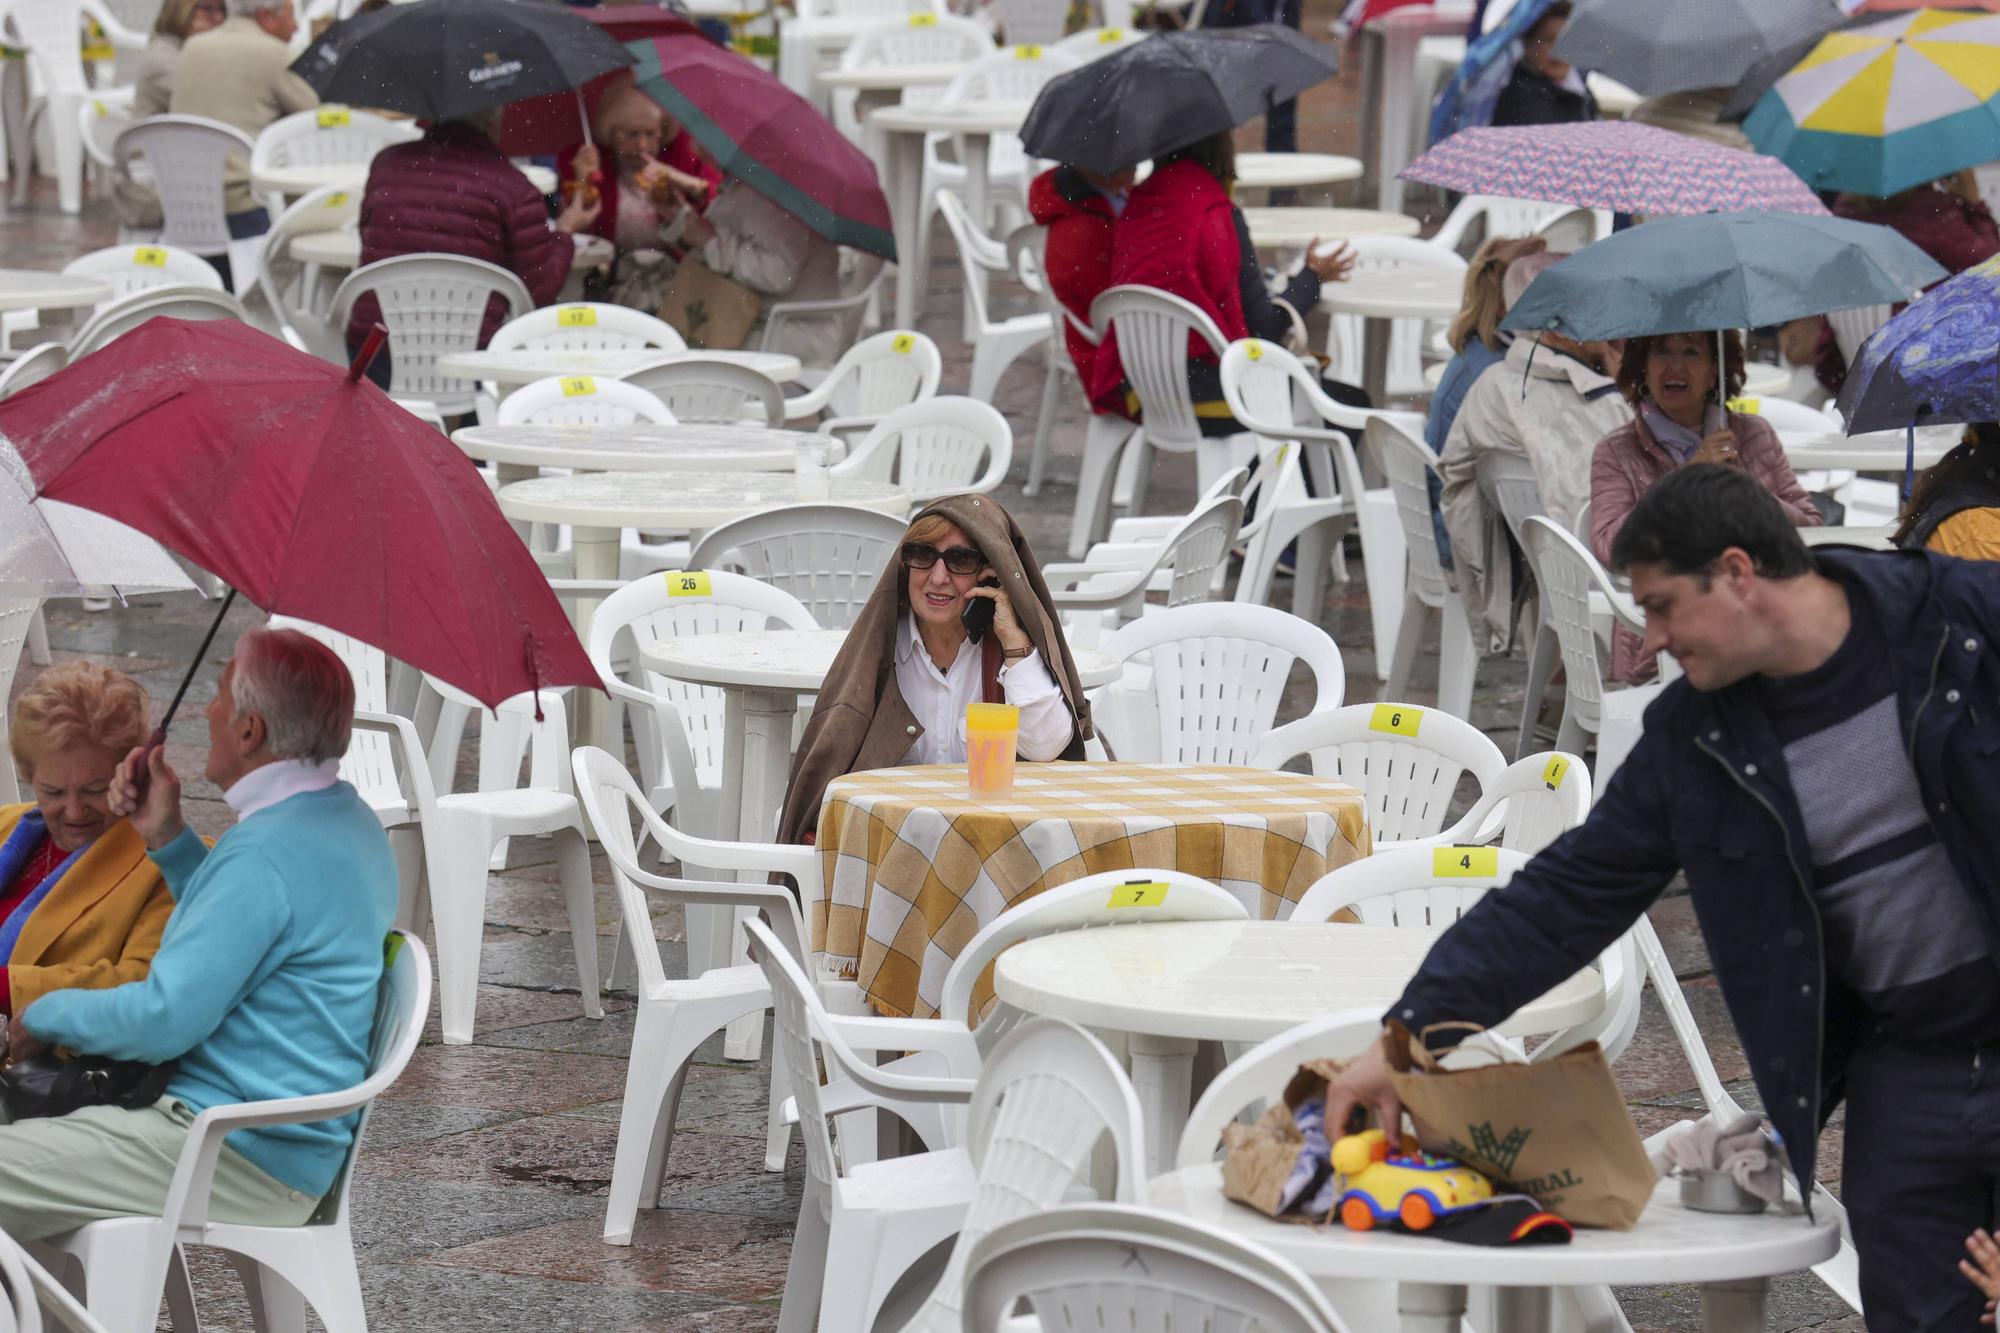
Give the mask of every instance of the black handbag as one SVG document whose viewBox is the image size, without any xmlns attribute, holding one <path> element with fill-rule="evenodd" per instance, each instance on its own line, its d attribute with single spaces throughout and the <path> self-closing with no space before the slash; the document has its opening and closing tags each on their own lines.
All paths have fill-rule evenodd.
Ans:
<svg viewBox="0 0 2000 1333">
<path fill-rule="evenodd" d="M 11 1120 L 61 1116 L 88 1107 L 103 1105 L 135 1110 L 150 1105 L 162 1095 L 175 1070 L 176 1062 L 155 1065 L 96 1056 L 77 1056 L 64 1060 L 50 1052 L 17 1059 L 0 1072 L 0 1102 Z"/>
</svg>

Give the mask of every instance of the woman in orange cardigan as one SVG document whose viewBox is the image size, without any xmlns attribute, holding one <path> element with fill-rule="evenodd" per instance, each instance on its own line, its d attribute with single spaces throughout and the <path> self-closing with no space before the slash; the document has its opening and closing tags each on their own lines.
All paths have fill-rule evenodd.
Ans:
<svg viewBox="0 0 2000 1333">
<path fill-rule="evenodd" d="M 15 763 L 35 798 L 31 804 L 0 806 L 0 1002 L 0 1012 L 19 1013 L 41 995 L 64 988 L 105 989 L 146 977 L 173 904 L 166 884 L 130 823 L 109 813 L 108 782 L 118 761 L 148 735 L 148 697 L 138 682 L 120 672 L 83 661 L 46 670 L 16 702 L 9 741 Z"/>
</svg>

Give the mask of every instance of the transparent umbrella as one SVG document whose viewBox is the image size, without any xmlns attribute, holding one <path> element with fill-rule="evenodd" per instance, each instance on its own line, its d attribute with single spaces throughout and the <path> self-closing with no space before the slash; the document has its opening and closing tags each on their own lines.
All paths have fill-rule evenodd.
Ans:
<svg viewBox="0 0 2000 1333">
<path fill-rule="evenodd" d="M 195 589 L 193 581 L 161 544 L 121 522 L 67 503 L 34 499 L 36 488 L 26 466 L 11 444 L 0 438 L 0 596 L 62 597 L 115 591 L 118 595 Z"/>
</svg>

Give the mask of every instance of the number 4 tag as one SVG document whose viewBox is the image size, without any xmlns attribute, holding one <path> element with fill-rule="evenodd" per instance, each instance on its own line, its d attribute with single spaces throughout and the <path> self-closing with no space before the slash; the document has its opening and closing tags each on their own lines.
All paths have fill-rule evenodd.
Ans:
<svg viewBox="0 0 2000 1333">
<path fill-rule="evenodd" d="M 1498 869 L 1497 847 L 1448 846 L 1433 848 L 1433 876 L 1437 878 L 1490 877 L 1497 875 Z"/>
</svg>

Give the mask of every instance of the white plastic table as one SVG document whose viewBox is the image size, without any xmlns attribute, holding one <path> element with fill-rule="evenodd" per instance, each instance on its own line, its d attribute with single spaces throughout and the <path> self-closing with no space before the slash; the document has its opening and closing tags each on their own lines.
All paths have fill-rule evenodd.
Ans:
<svg viewBox="0 0 2000 1333">
<path fill-rule="evenodd" d="M 30 310 L 84 307 L 95 305 L 110 298 L 114 291 L 109 283 L 97 278 L 41 270 L 0 269 L 0 310 Z"/>
<path fill-rule="evenodd" d="M 1421 228 L 1416 219 L 1400 213 L 1369 209 L 1310 207 L 1253 207 L 1242 209 L 1253 245 L 1259 249 L 1302 247 L 1317 239 L 1330 241 L 1353 236 L 1417 236 Z"/>
<path fill-rule="evenodd" d="M 724 748 L 719 836 L 749 842 L 773 842 L 791 759 L 791 747 L 800 697 L 817 692 L 847 636 L 846 628 L 815 631 L 770 631 L 715 634 L 657 640 L 643 647 L 640 654 L 647 669 L 678 680 L 722 689 L 725 695 Z M 1081 684 L 1093 688 L 1119 679 L 1123 665 L 1102 653 L 1073 651 Z M 733 1025 L 724 1047 L 729 1058 L 754 1058 L 761 1022 L 754 1019 L 747 1025 Z M 734 923 L 726 919 L 705 923 L 711 932 L 709 957 L 719 958 L 729 949 Z"/>
<path fill-rule="evenodd" d="M 650 471 L 787 472 L 795 468 L 797 446 L 807 443 L 830 445 L 837 454 L 842 442 L 817 433 L 756 426 L 706 423 L 657 424 L 637 423 L 626 425 L 496 425 L 463 427 L 451 438 L 469 457 L 494 463 L 501 482 L 527 479 L 542 467 L 560 467 L 590 471 Z"/>
<path fill-rule="evenodd" d="M 1023 942 L 1002 954 L 995 964 L 994 989 L 999 999 L 1026 1012 L 1068 1019 L 1087 1027 L 1129 1034 L 1133 1081 L 1144 1109 L 1149 1159 L 1157 1171 L 1169 1165 L 1187 1115 L 1193 1057 L 1199 1041 L 1262 1042 L 1302 1022 L 1350 1008 L 1386 1008 L 1398 998 L 1443 930 L 1259 920 L 1255 921 L 1145 924 L 1066 933 Z M 1605 999 L 1601 974 L 1586 968 L 1514 1014 L 1496 1030 L 1514 1036 L 1547 1033 L 1586 1021 L 1601 1012 Z"/>
<path fill-rule="evenodd" d="M 1578 1228 L 1570 1244 L 1482 1248 L 1379 1228 L 1365 1233 L 1279 1222 L 1223 1197 L 1219 1163 L 1161 1174 L 1148 1183 L 1149 1204 L 1276 1251 L 1323 1285 L 1357 1278 L 1396 1281 L 1403 1333 L 1459 1330 L 1467 1285 L 1497 1288 L 1495 1333 L 1542 1333 L 1549 1325 L 1551 1287 L 1568 1286 L 1699 1284 L 1706 1333 L 1763 1333 L 1769 1282 L 1774 1275 L 1810 1268 L 1840 1251 L 1839 1225 L 1831 1217 L 1781 1213 L 1735 1215 L 1694 1212 L 1680 1206 L 1678 1181 L 1662 1180 L 1636 1226 L 1626 1231 Z"/>
<path fill-rule="evenodd" d="M 1906 465 L 1906 432 L 1894 430 L 1853 435 L 1779 432 L 1781 443 L 1793 470 L 1845 470 L 1901 474 Z M 1963 428 L 1952 425 L 1921 427 L 1916 431 L 1915 465 L 1919 470 L 1931 466 L 1960 441 Z"/>
<path fill-rule="evenodd" d="M 319 164 L 299 164 L 258 170 L 253 177 L 253 185 L 257 192 L 297 197 L 323 187 L 365 189 L 371 165 L 369 161 Z M 555 173 L 544 166 L 515 164 L 541 194 L 553 193 L 557 185 Z"/>
<path fill-rule="evenodd" d="M 927 277 L 914 262 L 921 216 L 921 189 L 924 143 L 932 132 L 961 135 L 965 148 L 967 212 L 984 226 L 988 192 L 988 150 L 993 134 L 1017 131 L 1025 119 L 1031 103 L 974 101 L 951 105 L 886 105 L 867 114 L 866 128 L 883 136 L 883 185 L 888 196 L 899 259 L 896 294 L 896 320 L 899 327 L 913 327 L 922 309 Z"/>
<path fill-rule="evenodd" d="M 1357 179 L 1364 173 L 1363 164 L 1355 158 L 1325 153 L 1290 153 L 1246 152 L 1236 156 L 1237 185 L 1241 187 L 1270 189 L 1295 188 L 1341 183 Z"/>
<path fill-rule="evenodd" d="M 690 357 L 729 361 L 755 370 L 780 383 L 797 378 L 802 368 L 798 358 L 788 354 L 735 350 L 673 352 L 660 349 L 523 349 L 498 351 L 489 349 L 449 353 L 436 359 L 440 374 L 476 380 L 490 380 L 507 389 L 556 375 L 585 375 L 619 379 L 643 368 Z"/>
<path fill-rule="evenodd" d="M 899 93 L 911 87 L 940 87 L 949 83 L 965 67 L 962 61 L 869 66 L 852 69 L 819 70 L 814 77 L 820 86 L 830 89 L 855 91 L 859 94 Z"/>
<path fill-rule="evenodd" d="M 572 525 L 572 552 L 578 579 L 610 580 L 618 576 L 622 529 L 703 531 L 744 515 L 798 502 L 796 476 L 778 472 L 613 471 L 526 480 L 501 487 L 495 494 L 503 514 L 516 521 Z M 909 510 L 909 491 L 888 483 L 834 478 L 831 483 L 830 502 L 856 505 L 900 516 Z M 615 753 L 622 753 L 622 742 L 611 734 L 608 711 L 597 703 L 596 691 L 582 691 L 578 701 L 578 734 Z M 597 600 L 579 598 L 574 616 L 578 637 L 586 643 Z"/>
<path fill-rule="evenodd" d="M 1462 275 L 1416 269 L 1358 270 L 1344 282 L 1322 284 L 1320 304 L 1332 313 L 1356 315 L 1364 319 L 1362 383 L 1378 406 L 1387 402 L 1386 380 L 1393 323 L 1396 319 L 1448 320 L 1456 316 L 1462 306 L 1464 281 Z"/>
</svg>

